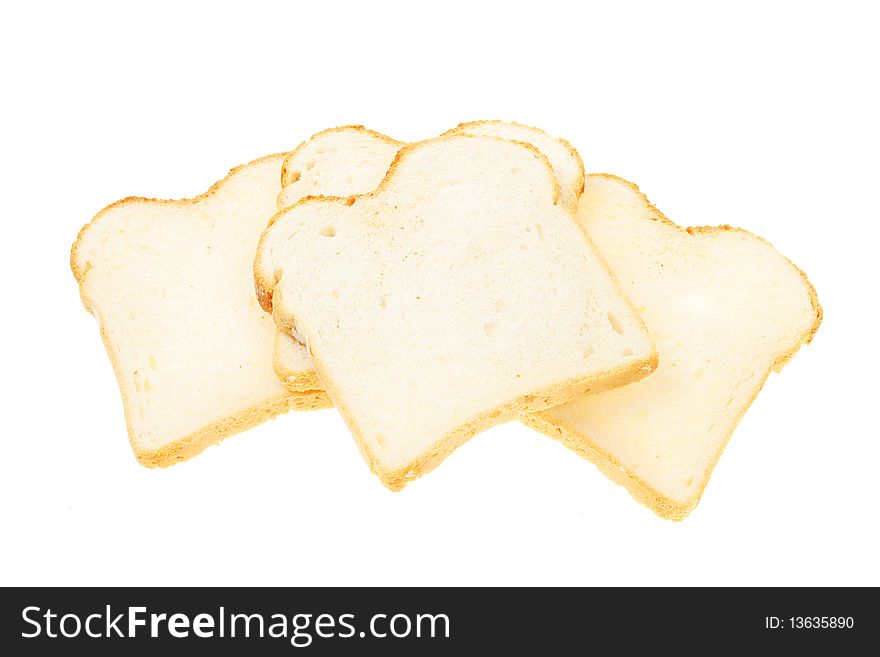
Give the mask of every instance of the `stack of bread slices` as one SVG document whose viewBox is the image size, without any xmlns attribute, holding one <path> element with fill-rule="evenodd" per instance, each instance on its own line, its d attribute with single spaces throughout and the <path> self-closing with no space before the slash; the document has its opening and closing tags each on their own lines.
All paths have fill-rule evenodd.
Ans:
<svg viewBox="0 0 880 657">
<path fill-rule="evenodd" d="M 372 471 L 393 491 L 432 469 L 464 441 L 492 425 L 517 420 L 563 442 L 661 516 L 680 520 L 695 507 L 725 444 L 771 370 L 778 370 L 815 334 L 823 316 L 814 290 L 803 272 L 761 238 L 732 226 L 681 228 L 661 214 L 632 183 L 608 174 L 585 175 L 580 155 L 567 141 L 513 122 L 468 122 L 434 138 L 408 145 L 360 126 L 331 127 L 291 150 L 240 166 L 198 198 L 170 201 L 129 197 L 108 206 L 83 228 L 72 248 L 71 265 L 85 306 L 96 318 L 122 393 L 130 442 L 141 464 L 164 467 L 192 457 L 207 447 L 283 412 L 336 406 Z"/>
</svg>

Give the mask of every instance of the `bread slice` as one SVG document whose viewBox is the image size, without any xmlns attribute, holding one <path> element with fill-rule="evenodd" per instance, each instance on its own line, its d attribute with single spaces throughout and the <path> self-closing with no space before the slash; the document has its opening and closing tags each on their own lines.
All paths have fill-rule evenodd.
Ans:
<svg viewBox="0 0 880 657">
<path fill-rule="evenodd" d="M 275 217 L 259 243 L 254 270 L 258 298 L 283 329 L 297 331 L 328 394 L 347 422 L 371 468 L 389 488 L 397 489 L 429 470 L 466 439 L 489 426 L 564 402 L 579 393 L 616 386 L 641 378 L 656 366 L 656 354 L 641 322 L 570 213 L 557 204 L 558 186 L 545 156 L 533 147 L 493 137 L 449 135 L 403 147 L 378 189 L 362 196 L 307 198 Z"/>
<path fill-rule="evenodd" d="M 359 125 L 327 129 L 318 133 L 303 143 L 286 158 L 282 170 L 282 190 L 278 199 L 279 210 L 294 204 L 305 196 L 316 195 L 346 196 L 367 193 L 378 186 L 403 143 Z M 475 121 L 461 124 L 446 134 L 488 135 L 531 144 L 546 155 L 559 185 L 561 202 L 573 212 L 584 187 L 584 167 L 579 154 L 567 141 L 549 136 L 543 130 L 513 122 L 489 121 Z M 303 343 L 279 329 L 273 361 L 276 373 L 291 391 L 320 389 L 320 385 Z"/>
<path fill-rule="evenodd" d="M 361 125 L 331 128 L 317 133 L 302 143 L 286 157 L 282 166 L 281 184 L 282 190 L 278 197 L 278 210 L 294 204 L 306 196 L 326 195 L 345 196 L 370 192 L 378 186 L 396 154 L 404 144 L 380 133 L 368 129 Z"/>
<path fill-rule="evenodd" d="M 711 472 L 740 418 L 758 393 L 771 369 L 779 370 L 816 331 L 823 315 L 814 290 L 804 274 L 767 242 L 747 232 L 727 226 L 681 229 L 661 214 L 633 184 L 611 175 L 590 175 L 577 216 L 644 319 L 660 353 L 660 365 L 650 377 L 632 385 L 587 396 L 528 417 L 525 422 L 562 442 L 593 462 L 611 479 L 625 486 L 634 497 L 665 518 L 682 519 L 697 505 Z"/>
<path fill-rule="evenodd" d="M 195 455 L 211 444 L 292 408 L 307 409 L 330 404 L 322 390 L 292 394 L 278 380 L 271 367 L 275 327 L 255 301 L 252 283 L 252 262 L 258 239 L 275 209 L 284 154 L 266 157 L 237 168 L 199 197 L 178 202 L 128 197 L 105 208 L 81 231 L 71 250 L 71 267 L 79 284 L 83 304 L 96 318 L 121 391 L 130 442 L 139 461 L 146 466 L 167 466 Z"/>
<path fill-rule="evenodd" d="M 583 162 L 577 150 L 565 139 L 550 136 L 541 129 L 513 122 L 491 120 L 485 121 L 464 122 L 449 132 L 452 133 L 491 136 L 522 142 L 533 145 L 546 156 L 560 187 L 560 201 L 563 206 L 575 213 L 578 201 L 584 189 L 585 173 Z"/>
</svg>

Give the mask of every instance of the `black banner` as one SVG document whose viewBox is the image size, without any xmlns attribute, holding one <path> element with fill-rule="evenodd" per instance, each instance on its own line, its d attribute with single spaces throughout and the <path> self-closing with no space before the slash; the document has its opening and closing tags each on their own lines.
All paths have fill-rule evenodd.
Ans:
<svg viewBox="0 0 880 657">
<path fill-rule="evenodd" d="M 8 588 L 2 590 L 0 649 L 7 655 L 58 654 L 74 649 L 93 655 L 117 655 L 142 646 L 161 650 L 163 655 L 192 655 L 194 650 L 211 650 L 213 654 L 281 655 L 302 653 L 317 655 L 361 654 L 365 653 L 439 655 L 475 648 L 528 654 L 588 653 L 602 646 L 632 647 L 651 646 L 680 655 L 744 648 L 827 650 L 834 654 L 872 645 L 877 638 L 878 607 L 875 589 L 632 589 L 288 588 L 212 588 L 190 589 L 156 588 Z"/>
</svg>

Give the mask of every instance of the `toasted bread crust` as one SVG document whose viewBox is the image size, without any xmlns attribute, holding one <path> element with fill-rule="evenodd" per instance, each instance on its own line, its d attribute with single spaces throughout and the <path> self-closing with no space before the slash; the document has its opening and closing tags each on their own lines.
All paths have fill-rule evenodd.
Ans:
<svg viewBox="0 0 880 657">
<path fill-rule="evenodd" d="M 637 381 L 651 373 L 658 366 L 658 356 L 655 350 L 646 358 L 630 365 L 607 369 L 587 379 L 568 380 L 542 390 L 518 397 L 474 417 L 436 442 L 431 450 L 399 468 L 391 469 L 383 468 L 365 440 L 343 397 L 326 374 L 322 359 L 309 348 L 313 366 L 329 397 L 348 425 L 363 456 L 376 476 L 392 491 L 399 491 L 409 482 L 432 470 L 458 447 L 476 434 L 495 425 L 521 418 L 528 414 L 562 404 L 581 394 L 597 392 Z M 321 196 L 305 197 L 295 204 L 277 213 L 269 222 L 270 227 L 293 208 L 310 203 L 350 204 L 349 200 L 373 197 L 383 193 L 403 160 L 413 151 L 440 140 L 473 139 L 492 139 L 508 142 L 513 141 L 500 138 L 448 133 L 435 138 L 406 145 L 397 154 L 384 178 L 376 189 L 366 194 L 344 197 Z M 255 288 L 261 307 L 272 314 L 276 324 L 284 330 L 290 331 L 295 325 L 295 318 L 278 305 L 273 305 L 273 294 L 278 281 L 275 271 L 264 270 L 262 256 L 270 232 L 268 228 L 260 238 L 254 268 Z M 543 162 L 555 204 L 559 196 L 560 187 L 546 156 L 530 143 L 513 142 L 529 150 Z M 573 215 L 569 213 L 570 219 L 578 225 Z"/>
<path fill-rule="evenodd" d="M 135 451 L 138 462 L 147 467 L 167 467 L 191 458 L 226 438 L 261 424 L 291 410 L 306 411 L 332 407 L 325 392 L 320 390 L 297 393 L 284 393 L 211 424 L 158 450 L 146 451 Z"/>
<path fill-rule="evenodd" d="M 779 253 L 799 274 L 808 292 L 814 314 L 814 322 L 787 351 L 779 353 L 762 377 L 760 384 L 733 423 L 731 431 L 719 447 L 693 496 L 684 503 L 678 502 L 662 494 L 626 467 L 610 453 L 599 446 L 586 435 L 582 434 L 544 410 L 526 417 L 521 420 L 532 428 L 559 441 L 586 459 L 592 462 L 611 480 L 625 487 L 633 498 L 645 505 L 662 518 L 679 521 L 684 519 L 699 503 L 711 475 L 739 422 L 762 388 L 771 370 L 780 371 L 799 349 L 801 345 L 811 343 L 823 319 L 823 311 L 814 288 L 803 271 Z M 743 229 L 727 225 L 683 228 L 670 220 L 648 200 L 635 184 L 612 174 L 590 174 L 590 178 L 606 178 L 625 184 L 638 194 L 650 210 L 652 220 L 660 221 L 689 235 L 737 232 L 773 247 L 769 242 Z"/>
<path fill-rule="evenodd" d="M 142 450 L 137 445 L 131 428 L 129 403 L 123 392 L 123 407 L 129 441 L 138 461 L 148 467 L 166 467 L 190 458 L 227 437 L 257 425 L 291 409 L 306 410 L 330 407 L 330 402 L 325 392 L 319 389 L 308 389 L 293 393 L 281 393 L 259 404 L 248 407 L 208 425 L 157 450 Z M 111 339 L 100 316 L 100 311 L 85 294 L 84 283 L 92 265 L 80 256 L 79 252 L 83 239 L 91 227 L 107 220 L 108 213 L 124 205 L 142 203 L 177 206 L 196 203 L 210 197 L 219 191 L 230 178 L 246 167 L 285 156 L 285 152 L 262 157 L 234 168 L 222 179 L 216 182 L 205 192 L 192 198 L 173 200 L 138 197 L 126 197 L 107 206 L 79 231 L 76 239 L 71 248 L 70 261 L 71 269 L 80 289 L 81 300 L 87 311 L 98 317 L 101 337 L 121 390 L 125 390 L 122 383 L 125 378 L 120 366 L 116 346 Z"/>
</svg>

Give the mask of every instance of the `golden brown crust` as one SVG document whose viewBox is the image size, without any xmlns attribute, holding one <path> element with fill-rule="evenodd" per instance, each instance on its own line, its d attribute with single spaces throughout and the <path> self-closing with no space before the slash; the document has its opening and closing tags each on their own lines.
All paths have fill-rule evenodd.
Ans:
<svg viewBox="0 0 880 657">
<path fill-rule="evenodd" d="M 227 437 L 250 428 L 289 410 L 310 410 L 332 406 L 324 390 L 313 389 L 296 392 L 283 392 L 258 404 L 238 411 L 156 450 L 142 450 L 137 444 L 131 428 L 129 405 L 123 391 L 123 407 L 129 441 L 138 461 L 148 467 L 165 467 L 190 458 Z M 188 199 L 172 200 L 137 197 L 128 197 L 108 205 L 80 230 L 71 249 L 70 262 L 73 274 L 79 285 L 82 303 L 89 312 L 97 317 L 101 337 L 121 390 L 125 390 L 122 383 L 125 379 L 120 367 L 117 350 L 106 329 L 100 313 L 85 294 L 84 283 L 91 266 L 88 261 L 80 262 L 79 251 L 82 240 L 90 228 L 100 221 L 106 221 L 106 215 L 113 210 L 130 203 L 145 203 L 177 206 L 196 203 L 208 198 L 220 190 L 229 179 L 244 168 L 270 160 L 284 157 L 288 153 L 279 153 L 260 158 L 234 168 L 221 180 L 216 182 L 204 193 Z"/>
<path fill-rule="evenodd" d="M 307 371 L 285 373 L 276 369 L 276 373 L 285 387 L 292 392 L 299 392 L 311 390 L 323 391 L 321 382 L 318 377 L 317 373 L 312 369 Z"/>
<path fill-rule="evenodd" d="M 740 420 L 762 388 L 771 370 L 779 371 L 794 355 L 802 345 L 811 342 L 823 319 L 823 312 L 815 290 L 804 272 L 779 253 L 800 274 L 807 289 L 815 315 L 814 323 L 788 350 L 778 355 L 762 377 L 760 382 L 750 400 L 744 406 L 732 425 L 732 429 L 717 450 L 694 495 L 684 504 L 665 496 L 624 466 L 618 459 L 595 443 L 587 436 L 577 431 L 545 410 L 523 418 L 523 422 L 536 430 L 560 441 L 568 447 L 596 465 L 600 471 L 613 481 L 625 487 L 633 498 L 645 505 L 661 517 L 672 520 L 682 520 L 697 506 L 711 475 Z M 639 195 L 652 214 L 652 219 L 664 222 L 674 228 L 690 235 L 721 233 L 730 231 L 741 233 L 752 239 L 756 239 L 772 247 L 769 242 L 745 230 L 727 225 L 711 227 L 694 227 L 682 228 L 670 220 L 648 200 L 635 184 L 612 174 L 592 174 L 588 177 L 612 179 L 628 186 Z"/>
<path fill-rule="evenodd" d="M 205 427 L 160 449 L 152 451 L 135 450 L 137 460 L 146 467 L 167 467 L 196 456 L 206 448 L 216 444 L 226 438 L 256 426 L 290 410 L 308 411 L 331 407 L 329 399 L 324 391 L 317 390 L 297 393 L 283 393 Z"/>
</svg>

